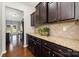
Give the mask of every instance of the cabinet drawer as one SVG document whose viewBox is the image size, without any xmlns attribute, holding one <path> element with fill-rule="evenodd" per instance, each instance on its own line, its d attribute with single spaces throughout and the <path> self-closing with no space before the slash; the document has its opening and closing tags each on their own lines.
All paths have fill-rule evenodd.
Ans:
<svg viewBox="0 0 79 59">
<path fill-rule="evenodd" d="M 36 37 L 33 37 L 33 39 L 37 42 L 41 43 L 41 39 Z"/>
<path fill-rule="evenodd" d="M 72 57 L 79 57 L 79 52 L 77 51 L 73 51 L 72 53 Z"/>
<path fill-rule="evenodd" d="M 56 52 L 60 53 L 65 56 L 71 56 L 71 54 L 73 50 L 59 45 L 54 43 L 49 42 L 44 40 L 42 40 L 42 44 L 46 46 L 52 50 L 52 51 L 56 51 Z"/>
<path fill-rule="evenodd" d="M 71 56 L 71 54 L 73 51 L 73 50 L 59 45 L 52 43 L 48 46 L 51 48 L 51 49 L 65 56 Z"/>
<path fill-rule="evenodd" d="M 41 49 L 42 55 L 42 57 L 51 57 L 51 49 L 47 48 L 49 47 L 43 46 L 42 47 L 42 51 Z"/>
<path fill-rule="evenodd" d="M 55 51 L 54 50 L 51 54 L 52 57 L 63 57 L 65 56 Z"/>
<path fill-rule="evenodd" d="M 50 47 L 51 43 L 47 41 L 42 39 L 41 42 L 41 44 L 45 46 Z"/>
</svg>

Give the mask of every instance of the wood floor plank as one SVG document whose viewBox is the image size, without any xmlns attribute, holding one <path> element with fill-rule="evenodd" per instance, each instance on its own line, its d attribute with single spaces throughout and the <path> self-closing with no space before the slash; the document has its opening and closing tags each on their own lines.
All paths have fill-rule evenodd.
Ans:
<svg viewBox="0 0 79 59">
<path fill-rule="evenodd" d="M 34 56 L 28 48 L 21 48 L 17 49 L 13 51 L 7 51 L 4 55 L 3 53 L 3 57 L 34 57 Z"/>
<path fill-rule="evenodd" d="M 23 43 L 16 40 L 17 42 L 16 46 L 15 44 L 14 46 L 15 43 L 11 44 L 13 43 L 11 43 L 7 45 L 6 46 L 6 50 L 7 52 L 5 54 L 4 53 L 2 57 L 34 57 L 34 56 L 31 51 L 27 48 L 24 48 L 22 44 Z"/>
</svg>

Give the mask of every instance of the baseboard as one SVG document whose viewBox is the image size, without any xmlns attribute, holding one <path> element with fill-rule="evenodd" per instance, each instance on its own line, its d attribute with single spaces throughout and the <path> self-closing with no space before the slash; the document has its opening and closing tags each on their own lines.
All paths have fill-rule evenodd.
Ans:
<svg viewBox="0 0 79 59">
<path fill-rule="evenodd" d="M 24 48 L 28 46 L 29 45 L 24 45 Z"/>
<path fill-rule="evenodd" d="M 6 53 L 6 49 L 4 52 L 3 50 L 0 56 L 1 58 L 2 56 L 2 55 Z"/>
</svg>

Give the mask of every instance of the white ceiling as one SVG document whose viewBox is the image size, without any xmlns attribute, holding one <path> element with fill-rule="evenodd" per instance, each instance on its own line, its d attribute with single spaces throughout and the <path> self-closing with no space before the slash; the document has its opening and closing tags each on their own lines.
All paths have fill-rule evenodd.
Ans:
<svg viewBox="0 0 79 59">
<path fill-rule="evenodd" d="M 24 15 L 23 16 L 23 12 L 13 8 L 6 7 L 6 20 L 19 21 L 21 21 Z M 32 8 L 36 8 L 34 7 L 40 2 L 17 2 L 25 5 L 26 5 Z"/>
<path fill-rule="evenodd" d="M 20 2 L 31 7 L 35 7 L 39 2 Z"/>
<path fill-rule="evenodd" d="M 24 16 L 22 11 L 15 9 L 7 7 L 6 8 L 6 20 L 19 21 L 21 21 L 23 17 Z"/>
</svg>

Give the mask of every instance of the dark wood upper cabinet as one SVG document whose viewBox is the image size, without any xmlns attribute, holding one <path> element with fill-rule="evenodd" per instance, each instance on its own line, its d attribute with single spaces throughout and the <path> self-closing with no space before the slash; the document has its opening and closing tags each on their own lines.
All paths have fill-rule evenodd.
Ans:
<svg viewBox="0 0 79 59">
<path fill-rule="evenodd" d="M 38 26 L 43 24 L 47 22 L 47 3 L 45 2 L 41 2 L 36 6 L 36 10 L 35 13 L 36 17 L 34 23 L 35 21 L 35 26 Z"/>
<path fill-rule="evenodd" d="M 75 2 L 75 18 L 78 19 L 79 19 L 79 2 Z"/>
<path fill-rule="evenodd" d="M 32 13 L 31 16 L 31 26 L 34 26 L 34 13 Z"/>
<path fill-rule="evenodd" d="M 57 7 L 58 5 L 57 10 L 57 19 L 60 20 L 61 18 L 61 11 L 60 6 L 60 2 L 56 3 L 58 4 Z"/>
<path fill-rule="evenodd" d="M 37 5 L 36 8 L 36 18 L 37 26 L 40 24 L 40 20 L 39 17 L 40 19 L 39 14 L 39 5 Z"/>
<path fill-rule="evenodd" d="M 36 13 L 37 12 L 33 12 L 31 15 L 31 26 L 37 26 L 38 22 L 37 24 Z"/>
<path fill-rule="evenodd" d="M 60 20 L 71 19 L 75 18 L 74 17 L 74 2 L 58 2 L 58 20 L 60 17 Z"/>
<path fill-rule="evenodd" d="M 31 26 L 37 26 L 50 22 L 58 21 L 65 20 L 76 19 L 74 18 L 79 19 L 79 11 L 78 13 L 79 7 L 79 3 L 77 2 L 78 3 L 72 2 L 40 2 L 36 7 L 36 11 L 32 14 L 31 15 Z"/>
<path fill-rule="evenodd" d="M 48 22 L 52 22 L 57 21 L 57 2 L 49 2 L 48 5 Z"/>
<path fill-rule="evenodd" d="M 47 3 L 45 2 L 40 2 L 39 5 L 39 15 L 40 19 L 39 17 L 40 21 L 40 24 L 43 24 L 47 22 Z"/>
<path fill-rule="evenodd" d="M 34 18 L 34 26 L 37 26 L 38 25 L 36 17 L 36 12 L 34 12 L 33 18 L 34 16 L 33 20 Z"/>
</svg>

